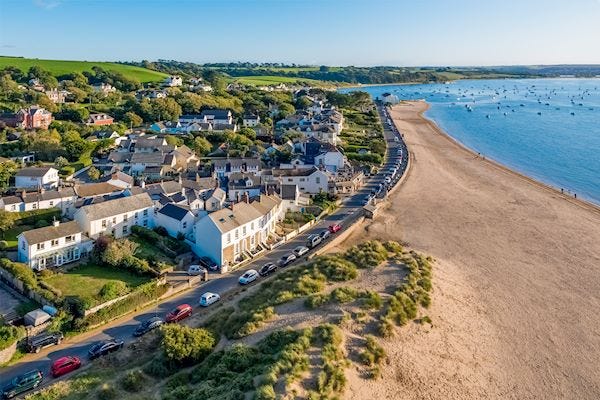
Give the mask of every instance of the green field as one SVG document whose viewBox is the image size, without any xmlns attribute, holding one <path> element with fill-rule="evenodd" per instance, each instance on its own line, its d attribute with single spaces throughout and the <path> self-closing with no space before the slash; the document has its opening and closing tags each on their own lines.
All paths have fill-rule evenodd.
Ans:
<svg viewBox="0 0 600 400">
<path fill-rule="evenodd" d="M 6 57 L 0 56 L 0 69 L 10 66 L 18 68 L 23 71 L 27 71 L 31 66 L 39 66 L 44 69 L 50 71 L 53 75 L 58 76 L 74 72 L 92 71 L 92 66 L 98 66 L 104 69 L 119 72 L 130 78 L 135 79 L 143 83 L 163 80 L 167 75 L 163 73 L 139 67 L 106 62 L 71 61 L 59 60 L 50 60 L 32 59 L 16 57 Z"/>
<path fill-rule="evenodd" d="M 289 83 L 293 84 L 299 82 L 306 82 L 312 85 L 319 86 L 328 86 L 325 82 L 316 80 L 293 77 L 275 76 L 243 76 L 239 77 L 232 77 L 231 80 L 233 82 L 238 82 L 242 84 L 259 86 L 268 85 L 276 85 L 282 83 L 286 84 Z"/>
<path fill-rule="evenodd" d="M 7 249 L 16 249 L 18 242 L 17 236 L 24 231 L 33 229 L 33 227 L 28 225 L 19 225 L 7 230 L 4 234 L 4 239 L 7 243 Z"/>
<path fill-rule="evenodd" d="M 103 286 L 110 281 L 121 281 L 127 284 L 129 288 L 133 288 L 149 281 L 150 278 L 134 275 L 125 270 L 118 269 L 107 266 L 100 266 L 92 264 L 85 264 L 77 267 L 65 273 L 58 273 L 42 279 L 53 287 L 61 291 L 64 297 L 75 296 L 89 300 L 91 304 L 98 304 L 100 300 L 98 295 Z"/>
</svg>

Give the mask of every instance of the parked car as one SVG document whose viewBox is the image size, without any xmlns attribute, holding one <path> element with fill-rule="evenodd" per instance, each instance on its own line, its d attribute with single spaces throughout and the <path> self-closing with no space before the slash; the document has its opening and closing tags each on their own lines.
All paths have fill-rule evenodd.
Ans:
<svg viewBox="0 0 600 400">
<path fill-rule="evenodd" d="M 81 361 L 79 357 L 71 356 L 66 356 L 60 358 L 53 362 L 51 367 L 51 371 L 52 375 L 56 378 L 63 375 L 76 370 L 81 367 Z"/>
<path fill-rule="evenodd" d="M 206 269 L 199 265 L 191 265 L 188 267 L 187 274 L 193 276 L 199 275 L 203 275 L 208 272 L 207 271 Z"/>
<path fill-rule="evenodd" d="M 294 253 L 290 253 L 281 257 L 278 263 L 280 267 L 282 267 L 286 266 L 297 259 L 296 255 Z"/>
<path fill-rule="evenodd" d="M 94 359 L 122 349 L 125 343 L 121 340 L 109 340 L 95 344 L 88 352 L 89 359 Z"/>
<path fill-rule="evenodd" d="M 9 384 L 3 387 L 2 392 L 3 398 L 8 399 L 12 398 L 24 392 L 38 387 L 43 380 L 43 373 L 36 369 L 23 374 L 16 377 L 11 380 Z"/>
<path fill-rule="evenodd" d="M 220 268 L 219 267 L 216 262 L 215 262 L 210 258 L 206 256 L 202 256 L 204 257 L 200 257 L 200 264 L 204 265 L 206 267 L 210 270 L 212 271 L 216 271 Z"/>
<path fill-rule="evenodd" d="M 274 272 L 277 268 L 277 266 L 273 263 L 267 263 L 262 267 L 260 268 L 259 273 L 262 276 L 266 276 Z"/>
<path fill-rule="evenodd" d="M 47 347 L 60 344 L 64 338 L 63 334 L 59 332 L 57 333 L 50 333 L 46 332 L 32 337 L 27 340 L 27 351 L 34 353 L 40 353 L 41 349 Z"/>
<path fill-rule="evenodd" d="M 319 233 L 321 240 L 326 240 L 331 234 L 331 233 L 327 228 Z"/>
<path fill-rule="evenodd" d="M 337 233 L 340 229 L 341 231 L 342 227 L 341 224 L 336 223 L 331 225 L 328 228 L 331 233 Z"/>
<path fill-rule="evenodd" d="M 258 278 L 259 275 L 257 271 L 253 269 L 251 269 L 247 271 L 238 279 L 239 284 L 244 285 L 248 284 L 254 281 Z"/>
<path fill-rule="evenodd" d="M 300 257 L 307 253 L 309 250 L 310 249 L 304 246 L 297 246 L 293 251 L 297 257 Z"/>
<path fill-rule="evenodd" d="M 188 304 L 181 304 L 174 309 L 166 315 L 165 321 L 168 323 L 173 323 L 178 322 L 192 315 L 192 307 Z"/>
<path fill-rule="evenodd" d="M 206 307 L 220 300 L 220 295 L 217 294 L 212 292 L 205 292 L 201 297 L 199 303 L 202 306 Z"/>
<path fill-rule="evenodd" d="M 322 239 L 318 234 L 312 234 L 308 236 L 307 241 L 307 247 L 312 248 L 316 247 L 317 246 L 321 243 Z"/>
<path fill-rule="evenodd" d="M 164 322 L 161 318 L 157 317 L 153 317 L 151 318 L 146 320 L 141 323 L 136 329 L 133 334 L 134 336 L 138 337 L 143 335 L 155 329 L 160 327 Z"/>
</svg>

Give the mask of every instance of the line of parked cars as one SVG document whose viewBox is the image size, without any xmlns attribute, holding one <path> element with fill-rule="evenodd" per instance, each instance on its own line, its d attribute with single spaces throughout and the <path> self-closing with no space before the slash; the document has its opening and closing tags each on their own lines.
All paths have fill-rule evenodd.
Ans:
<svg viewBox="0 0 600 400">
<path fill-rule="evenodd" d="M 280 267 L 284 267 L 292 263 L 306 254 L 325 240 L 342 229 L 342 225 L 335 223 L 317 234 L 308 235 L 306 246 L 298 246 L 291 252 L 283 256 L 275 263 L 267 263 L 258 270 L 251 269 L 245 272 L 239 279 L 239 283 L 243 285 L 249 284 L 262 276 L 268 276 L 274 272 Z M 134 337 L 140 337 L 158 328 L 166 323 L 177 323 L 192 316 L 193 310 L 191 305 L 182 303 L 166 314 L 165 319 L 155 316 L 140 323 L 133 333 Z M 36 388 L 40 385 L 44 378 L 43 372 L 36 369 L 16 377 L 2 389 L 2 397 L 7 399 Z M 82 365 L 82 360 L 75 356 L 63 356 L 52 363 L 50 369 L 51 375 L 56 378 L 79 369 Z M 88 359 L 93 360 L 121 350 L 124 346 L 124 340 L 110 339 L 95 344 L 88 350 Z M 28 340 L 27 347 L 30 352 L 38 353 L 45 347 L 60 344 L 64 338 L 61 333 L 45 333 L 33 337 Z M 218 266 L 210 259 L 205 257 L 198 265 L 193 265 L 188 268 L 188 274 L 197 275 L 206 273 L 206 269 L 213 270 L 218 270 Z M 207 307 L 220 300 L 220 295 L 212 292 L 205 292 L 198 301 L 200 306 Z"/>
</svg>

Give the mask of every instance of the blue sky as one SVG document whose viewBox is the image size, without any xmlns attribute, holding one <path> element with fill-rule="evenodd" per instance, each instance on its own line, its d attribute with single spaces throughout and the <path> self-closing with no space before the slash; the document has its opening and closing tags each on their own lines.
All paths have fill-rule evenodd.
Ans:
<svg viewBox="0 0 600 400">
<path fill-rule="evenodd" d="M 232 61 L 277 62 L 322 65 L 494 65 L 521 64 L 600 63 L 600 0 L 268 0 L 187 0 L 0 0 L 0 54 L 42 58 L 108 61 L 113 60 L 171 59 L 196 62 L 225 62 Z"/>
</svg>

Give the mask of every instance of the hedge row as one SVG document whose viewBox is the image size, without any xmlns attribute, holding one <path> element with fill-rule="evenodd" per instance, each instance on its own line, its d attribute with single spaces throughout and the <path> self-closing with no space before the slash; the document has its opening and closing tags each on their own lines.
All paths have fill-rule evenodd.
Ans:
<svg viewBox="0 0 600 400">
<path fill-rule="evenodd" d="M 4 326 L 0 326 L 0 350 L 4 350 L 25 336 L 25 329 L 22 327 L 10 326 L 6 325 Z"/>
<path fill-rule="evenodd" d="M 16 221 L 17 224 L 27 225 L 31 225 L 35 224 L 39 220 L 43 220 L 50 221 L 55 218 L 60 220 L 61 214 L 61 210 L 57 208 L 51 208 L 49 209 L 42 209 L 34 210 L 19 212 L 18 215 L 19 215 Z"/>
</svg>

